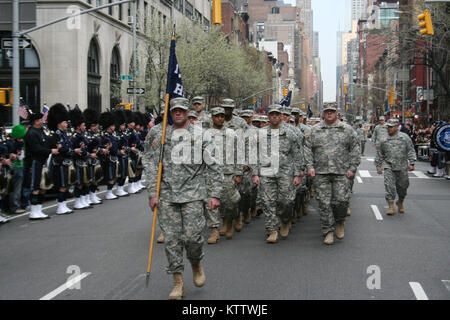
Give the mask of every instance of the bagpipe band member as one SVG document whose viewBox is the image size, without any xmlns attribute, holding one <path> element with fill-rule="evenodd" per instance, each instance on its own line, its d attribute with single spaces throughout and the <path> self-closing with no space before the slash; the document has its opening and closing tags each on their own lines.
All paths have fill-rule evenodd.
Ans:
<svg viewBox="0 0 450 320">
<path fill-rule="evenodd" d="M 44 198 L 45 190 L 41 188 L 41 181 L 43 177 L 43 169 L 49 155 L 55 156 L 59 154 L 59 151 L 57 147 L 52 148 L 49 143 L 49 136 L 46 135 L 43 128 L 43 114 L 39 113 L 31 113 L 29 117 L 30 126 L 24 138 L 25 159 L 24 160 L 24 178 L 23 187 L 29 189 L 31 192 L 30 196 L 31 210 L 29 217 L 30 221 L 50 218 L 42 212 L 42 205 Z"/>
<path fill-rule="evenodd" d="M 129 193 L 124 190 L 124 186 L 126 179 L 128 175 L 128 163 L 129 159 L 128 155 L 130 150 L 128 143 L 129 143 L 129 137 L 126 131 L 126 120 L 124 112 L 122 110 L 118 110 L 114 112 L 114 116 L 116 120 L 116 132 L 118 140 L 118 155 L 117 153 L 119 164 L 119 174 L 117 182 L 118 186 L 116 195 L 120 197 L 129 195 Z"/>
<path fill-rule="evenodd" d="M 112 190 L 117 179 L 118 157 L 119 148 L 118 145 L 118 140 L 115 134 L 115 119 L 114 115 L 110 112 L 103 112 L 100 116 L 99 123 L 103 131 L 103 135 L 101 143 L 106 147 L 102 150 L 101 154 L 103 165 L 103 171 L 105 178 L 107 182 L 107 193 L 105 197 L 106 200 L 111 200 L 116 199 L 119 197 L 114 194 Z"/>
<path fill-rule="evenodd" d="M 146 136 L 148 132 L 148 125 L 151 119 L 141 112 L 137 112 L 138 121 L 135 128 L 138 136 L 139 142 L 137 145 L 138 153 L 136 163 L 136 170 L 135 185 L 139 191 L 146 188 L 142 183 L 142 175 L 144 167 L 143 164 L 142 157 L 144 150 L 144 144 Z"/>
<path fill-rule="evenodd" d="M 77 210 L 89 208 L 92 208 L 89 196 L 88 162 L 89 155 L 87 149 L 88 142 L 84 134 L 86 130 L 85 120 L 82 112 L 78 109 L 74 109 L 69 112 L 69 117 L 72 128 L 74 132 L 70 140 L 72 147 L 74 150 L 73 158 L 74 162 L 76 179 L 74 192 L 75 200 L 74 209 Z"/>
<path fill-rule="evenodd" d="M 129 155 L 128 168 L 128 174 L 129 184 L 128 193 L 133 194 L 138 193 L 141 189 L 137 185 L 137 164 L 139 156 L 139 151 L 138 147 L 140 143 L 139 136 L 135 130 L 137 124 L 139 128 L 139 120 L 137 114 L 130 111 L 126 109 L 125 114 L 127 126 L 126 131 L 128 138 Z"/>
<path fill-rule="evenodd" d="M 92 109 L 85 109 L 83 113 L 86 123 L 86 137 L 88 142 L 87 146 L 87 150 L 89 154 L 88 163 L 89 192 L 89 197 L 92 204 L 99 204 L 103 202 L 96 194 L 98 187 L 98 183 L 100 183 L 103 178 L 103 170 L 100 162 L 99 157 L 102 151 L 105 147 L 102 143 L 101 135 L 99 129 L 99 116 L 98 112 Z"/>
<path fill-rule="evenodd" d="M 69 137 L 67 133 L 68 129 L 68 113 L 65 106 L 60 103 L 58 103 L 49 108 L 47 120 L 48 127 L 53 133 L 49 139 L 51 148 L 59 148 L 59 153 L 55 155 L 52 155 L 51 161 L 53 182 L 58 191 L 57 198 L 58 205 L 57 214 L 69 214 L 74 212 L 67 207 L 67 199 L 69 196 L 69 188 L 74 176 L 73 158 L 74 154 L 80 152 L 79 148 L 75 150 L 73 148 Z"/>
</svg>

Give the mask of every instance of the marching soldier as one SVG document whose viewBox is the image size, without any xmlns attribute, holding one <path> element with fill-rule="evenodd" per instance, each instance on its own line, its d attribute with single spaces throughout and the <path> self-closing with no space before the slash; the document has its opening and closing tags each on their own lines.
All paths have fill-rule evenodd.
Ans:
<svg viewBox="0 0 450 320">
<path fill-rule="evenodd" d="M 117 180 L 118 160 L 119 146 L 118 139 L 115 133 L 115 124 L 116 120 L 113 114 L 109 112 L 104 112 L 100 115 L 99 122 L 103 130 L 103 136 L 102 143 L 105 147 L 101 152 L 103 160 L 103 170 L 105 178 L 107 182 L 107 192 L 105 196 L 105 200 L 113 200 L 119 197 L 113 193 L 113 188 Z"/>
<path fill-rule="evenodd" d="M 194 110 L 189 110 L 189 114 L 188 118 L 191 124 L 194 125 L 198 122 L 198 113 Z"/>
<path fill-rule="evenodd" d="M 86 128 L 87 150 L 89 155 L 88 162 L 89 190 L 89 194 L 90 202 L 95 205 L 100 203 L 101 205 L 102 201 L 96 194 L 98 188 L 97 184 L 102 180 L 103 176 L 103 172 L 99 158 L 101 156 L 102 146 L 102 140 L 99 129 L 99 115 L 97 111 L 88 108 L 84 110 L 83 114 L 86 122 Z"/>
<path fill-rule="evenodd" d="M 375 162 L 378 174 L 383 174 L 384 167 L 384 174 L 385 196 L 389 206 L 389 210 L 387 211 L 387 215 L 395 215 L 394 201 L 398 193 L 398 200 L 396 203 L 398 207 L 398 212 L 404 214 L 404 200 L 407 194 L 407 190 L 409 183 L 408 171 L 413 171 L 416 158 L 416 154 L 411 140 L 408 135 L 399 131 L 399 124 L 397 119 L 389 119 L 387 123 L 388 136 L 386 140 L 381 141 L 377 150 L 377 154 Z"/>
<path fill-rule="evenodd" d="M 42 207 L 45 191 L 41 189 L 41 181 L 43 168 L 50 154 L 54 156 L 59 154 L 58 148 L 50 148 L 48 140 L 48 136 L 44 133 L 42 115 L 39 111 L 38 113 L 33 113 L 29 115 L 30 126 L 25 136 L 24 141 L 25 156 L 24 167 L 24 187 L 29 189 L 31 192 L 30 196 L 31 208 L 31 212 L 29 216 L 29 220 L 35 220 L 50 218 L 42 212 Z"/>
<path fill-rule="evenodd" d="M 187 258 L 192 265 L 194 284 L 199 287 L 204 286 L 205 278 L 201 262 L 204 255 L 203 248 L 204 239 L 201 233 L 205 225 L 204 208 L 203 199 L 210 197 L 209 208 L 213 210 L 220 205 L 220 197 L 222 190 L 222 176 L 220 172 L 219 165 L 215 163 L 207 164 L 203 156 L 203 151 L 214 146 L 202 139 L 202 162 L 188 160 L 178 163 L 172 159 L 172 151 L 178 144 L 176 139 L 179 129 L 189 133 L 191 143 L 188 145 L 192 148 L 196 138 L 195 127 L 191 125 L 188 119 L 189 104 L 187 99 L 181 98 L 175 98 L 170 101 L 170 110 L 173 121 L 173 126 L 167 126 L 166 141 L 164 148 L 163 168 L 160 198 L 156 199 L 156 191 L 158 168 L 157 158 L 153 154 L 160 154 L 162 130 L 158 130 L 153 141 L 146 140 L 144 161 L 149 179 L 149 204 L 153 211 L 156 205 L 159 209 L 158 219 L 165 236 L 165 249 L 168 262 L 167 272 L 174 275 L 174 287 L 169 296 L 170 299 L 181 299 L 184 294 L 184 286 L 182 276 L 184 270 L 183 257 L 183 249 L 186 249 Z M 209 195 L 206 188 L 208 178 L 212 188 Z M 148 153 L 150 148 L 155 150 Z"/>
<path fill-rule="evenodd" d="M 313 183 L 319 205 L 321 220 L 322 232 L 325 238 L 323 243 L 330 245 L 334 243 L 334 231 L 336 228 L 336 237 L 343 240 L 345 227 L 345 220 L 349 203 L 350 192 L 348 180 L 354 178 L 358 166 L 360 162 L 359 149 L 359 143 L 355 131 L 348 125 L 341 122 L 337 117 L 337 109 L 335 105 L 324 106 L 323 115 L 325 119 L 318 124 L 312 127 L 311 133 L 306 140 L 305 147 L 305 160 L 309 175 L 314 179 Z"/>
<path fill-rule="evenodd" d="M 262 195 L 263 209 L 266 217 L 265 226 L 268 236 L 267 243 L 276 243 L 278 240 L 278 229 L 281 220 L 280 234 L 282 238 L 286 238 L 289 233 L 289 224 L 292 218 L 292 214 L 295 196 L 295 187 L 301 183 L 301 169 L 303 165 L 301 154 L 298 150 L 297 137 L 293 131 L 282 124 L 281 111 L 281 105 L 272 105 L 269 109 L 269 115 L 270 127 L 267 128 L 267 138 L 268 154 L 272 155 L 269 163 L 260 162 L 255 168 L 253 175 L 253 182 L 260 186 L 260 190 Z M 274 155 L 278 150 L 271 150 L 273 144 L 272 139 L 278 139 L 279 143 L 279 150 L 275 156 L 279 158 L 274 160 Z M 261 141 L 259 141 L 260 146 L 261 148 Z"/>
<path fill-rule="evenodd" d="M 385 123 L 385 118 L 384 116 L 380 116 L 379 119 L 379 124 L 374 128 L 373 135 L 373 145 L 374 147 L 378 147 L 378 145 L 388 137 L 388 133 L 386 124 Z"/>
<path fill-rule="evenodd" d="M 360 143 L 361 155 L 361 156 L 365 156 L 365 144 L 367 140 L 367 136 L 366 131 L 363 127 L 363 125 L 361 122 L 358 126 L 358 127 L 357 131 Z"/>
<path fill-rule="evenodd" d="M 49 109 L 47 118 L 48 122 L 48 128 L 53 131 L 52 137 L 49 140 L 52 148 L 58 148 L 59 153 L 51 157 L 51 168 L 53 182 L 58 191 L 57 199 L 58 205 L 57 214 L 69 214 L 73 212 L 67 207 L 67 203 L 66 201 L 69 196 L 69 190 L 70 184 L 69 175 L 73 174 L 72 170 L 73 166 L 73 158 L 75 154 L 81 155 L 84 150 L 80 147 L 74 149 L 67 133 L 68 127 L 68 113 L 65 106 L 59 103 L 54 105 Z"/>
<path fill-rule="evenodd" d="M 209 128 L 212 126 L 211 123 L 211 115 L 205 110 L 205 98 L 201 96 L 195 96 L 192 101 L 192 105 L 194 109 L 197 114 L 197 118 L 196 121 L 200 123 L 201 123 L 203 128 Z"/>
<path fill-rule="evenodd" d="M 223 175 L 223 181 L 221 197 L 221 205 L 219 208 L 219 213 L 223 220 L 224 228 L 224 233 L 227 239 L 232 239 L 234 232 L 234 224 L 239 216 L 238 206 L 241 199 L 238 188 L 239 184 L 242 182 L 243 166 L 237 164 L 236 135 L 234 130 L 224 127 L 225 115 L 225 110 L 220 107 L 216 107 L 211 110 L 211 116 L 213 124 L 213 130 L 206 131 L 205 139 L 215 145 L 214 153 L 212 155 L 220 165 L 220 169 Z M 228 164 L 227 154 L 234 155 L 233 163 Z M 215 227 L 212 232 L 211 237 L 220 235 Z"/>
</svg>

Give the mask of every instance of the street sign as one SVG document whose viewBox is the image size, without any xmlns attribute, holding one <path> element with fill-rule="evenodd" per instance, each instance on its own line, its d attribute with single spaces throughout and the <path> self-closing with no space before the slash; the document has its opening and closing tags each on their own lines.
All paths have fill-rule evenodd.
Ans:
<svg viewBox="0 0 450 320">
<path fill-rule="evenodd" d="M 121 75 L 120 78 L 120 80 L 133 80 L 133 76 L 131 75 Z"/>
<path fill-rule="evenodd" d="M 137 88 L 136 87 L 135 92 L 133 88 L 127 88 L 127 94 L 132 94 L 136 93 L 137 94 L 143 94 L 145 93 L 145 89 L 143 88 Z"/>
<path fill-rule="evenodd" d="M 10 38 L 3 38 L 2 41 L 2 49 L 12 49 L 13 47 L 13 40 Z M 19 39 L 19 48 L 22 49 L 27 48 L 31 46 L 31 44 L 30 40 L 23 39 Z"/>
</svg>

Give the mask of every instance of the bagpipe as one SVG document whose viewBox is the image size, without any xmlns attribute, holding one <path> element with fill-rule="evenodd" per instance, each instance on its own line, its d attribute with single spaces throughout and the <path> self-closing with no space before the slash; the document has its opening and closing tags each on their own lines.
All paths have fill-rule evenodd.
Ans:
<svg viewBox="0 0 450 320">
<path fill-rule="evenodd" d="M 431 139 L 433 140 L 434 144 L 439 151 L 450 151 L 450 123 L 446 123 L 442 121 L 438 125 L 433 132 L 432 135 Z"/>
</svg>

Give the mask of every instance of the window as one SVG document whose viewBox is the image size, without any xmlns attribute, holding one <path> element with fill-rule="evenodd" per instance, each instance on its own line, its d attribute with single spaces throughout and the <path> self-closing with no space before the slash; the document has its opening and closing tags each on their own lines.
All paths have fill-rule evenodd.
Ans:
<svg viewBox="0 0 450 320">
<path fill-rule="evenodd" d="M 120 4 L 119 7 L 119 11 L 118 16 L 119 20 L 122 20 L 123 18 L 123 4 Z"/>
<path fill-rule="evenodd" d="M 144 30 L 148 29 L 147 28 L 148 18 L 148 4 L 145 0 L 144 3 Z"/>
<path fill-rule="evenodd" d="M 113 14 L 113 7 L 108 7 L 108 14 L 111 15 Z M 112 0 L 108 0 L 108 4 L 111 4 L 112 2 Z"/>
<path fill-rule="evenodd" d="M 192 5 L 191 3 L 190 5 L 190 3 L 186 1 L 185 4 L 185 14 L 187 18 L 192 19 L 194 14 L 194 9 Z"/>
<path fill-rule="evenodd" d="M 111 108 L 115 106 L 121 102 L 121 91 L 120 68 L 120 57 L 119 50 L 117 46 L 113 48 L 110 66 L 110 104 Z"/>
<path fill-rule="evenodd" d="M 279 14 L 280 12 L 280 11 L 279 7 L 273 7 L 272 10 L 272 14 Z"/>
<path fill-rule="evenodd" d="M 39 68 L 39 59 L 37 55 L 35 50 L 32 48 L 27 48 L 25 49 L 24 50 L 24 67 L 27 68 Z"/>
<path fill-rule="evenodd" d="M 87 68 L 88 74 L 87 78 L 88 82 L 87 92 L 88 94 L 88 107 L 95 110 L 99 112 L 101 111 L 101 106 L 100 83 L 101 78 L 99 66 L 100 65 L 99 58 L 99 53 L 97 41 L 93 38 L 90 43 L 88 54 Z"/>
<path fill-rule="evenodd" d="M 96 0 L 96 5 L 97 7 L 101 6 L 102 2 L 102 0 Z"/>
<path fill-rule="evenodd" d="M 183 12 L 183 4 L 184 0 L 174 0 L 174 4 L 175 8 L 181 12 Z"/>
</svg>

